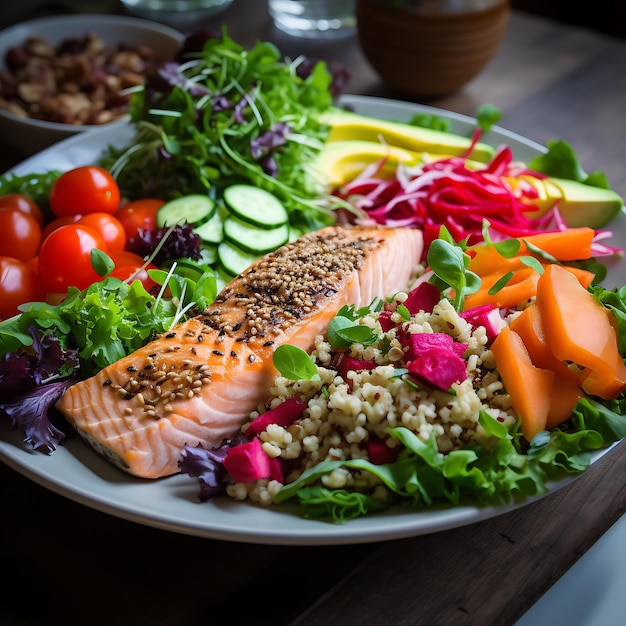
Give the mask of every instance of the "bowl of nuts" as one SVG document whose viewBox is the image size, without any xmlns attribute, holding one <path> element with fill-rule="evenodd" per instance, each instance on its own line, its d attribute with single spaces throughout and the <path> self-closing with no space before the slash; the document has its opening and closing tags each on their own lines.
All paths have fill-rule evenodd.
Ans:
<svg viewBox="0 0 626 626">
<path fill-rule="evenodd" d="M 144 77 L 162 63 L 175 59 L 182 46 L 184 35 L 177 30 L 149 20 L 127 16 L 89 14 L 55 16 L 26 21 L 0 31 L 0 140 L 23 156 L 28 156 L 72 135 L 110 124 L 124 123 L 128 118 L 128 107 L 132 93 L 143 85 Z"/>
</svg>

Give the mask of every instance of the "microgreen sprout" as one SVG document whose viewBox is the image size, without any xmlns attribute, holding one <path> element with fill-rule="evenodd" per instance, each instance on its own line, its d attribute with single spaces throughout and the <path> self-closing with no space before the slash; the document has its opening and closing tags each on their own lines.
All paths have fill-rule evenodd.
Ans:
<svg viewBox="0 0 626 626">
<path fill-rule="evenodd" d="M 431 281 L 439 287 L 441 291 L 452 290 L 451 298 L 454 308 L 458 311 L 462 310 L 465 296 L 476 292 L 480 287 L 481 281 L 478 275 L 468 269 L 470 260 L 469 255 L 465 252 L 463 243 L 456 243 L 444 226 L 440 231 L 440 236 L 431 243 L 427 257 L 427 261 L 435 276 Z"/>
</svg>

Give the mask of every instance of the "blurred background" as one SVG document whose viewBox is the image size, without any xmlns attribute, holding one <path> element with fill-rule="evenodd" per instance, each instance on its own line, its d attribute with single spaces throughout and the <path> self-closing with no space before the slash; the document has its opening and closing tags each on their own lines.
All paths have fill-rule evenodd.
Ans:
<svg viewBox="0 0 626 626">
<path fill-rule="evenodd" d="M 626 2 L 622 0 L 595 0 L 591 9 L 589 4 L 575 3 L 570 0 L 510 0 L 513 8 L 548 17 L 559 21 L 591 28 L 618 37 L 626 38 Z M 115 0 L 21 0 L 17 3 L 3 2 L 0 6 L 0 28 L 18 20 L 28 19 L 52 12 L 59 12 L 64 10 L 76 12 L 81 11 L 97 12 L 100 7 L 105 11 L 109 11 L 120 3 Z M 257 0 L 262 3 L 266 0 Z"/>
<path fill-rule="evenodd" d="M 593 4 L 593 8 L 588 4 L 575 3 L 570 0 L 511 0 L 511 6 L 514 8 L 541 15 L 567 23 L 580 25 L 619 37 L 626 37 L 626 3 L 622 0 L 596 0 Z"/>
</svg>

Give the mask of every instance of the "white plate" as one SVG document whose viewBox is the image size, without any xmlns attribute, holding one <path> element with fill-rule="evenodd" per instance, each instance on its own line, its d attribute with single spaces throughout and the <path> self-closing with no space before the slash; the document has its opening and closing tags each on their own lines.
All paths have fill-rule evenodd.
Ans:
<svg viewBox="0 0 626 626">
<path fill-rule="evenodd" d="M 181 533 L 216 539 L 255 543 L 293 545 L 323 545 L 373 542 L 432 533 L 477 522 L 509 511 L 535 500 L 530 499 L 521 504 L 492 507 L 456 507 L 443 510 L 412 512 L 394 510 L 354 520 L 342 525 L 300 518 L 294 506 L 263 508 L 222 498 L 206 503 L 199 503 L 196 479 L 180 475 L 154 481 L 133 478 L 116 469 L 74 436 L 49 456 L 28 450 L 23 444 L 21 434 L 12 430 L 8 420 L 0 420 L 0 459 L 22 474 L 43 486 L 89 507 L 132 521 Z M 128 127 L 98 130 L 69 139 L 25 161 L 12 170 L 19 175 L 57 169 L 63 170 L 79 165 L 94 162 L 108 145 L 125 146 L 132 134 L 132 128 Z M 352 105 L 357 112 L 388 119 L 407 120 L 416 112 L 426 111 L 452 119 L 452 131 L 469 136 L 475 124 L 471 118 L 428 107 L 377 98 L 347 96 L 343 101 Z M 484 139 L 495 146 L 505 143 L 511 147 L 517 159 L 528 160 L 542 150 L 541 146 L 500 128 L 494 128 Z M 607 285 L 626 284 L 625 270 L 615 265 L 609 271 Z M 550 487 L 552 491 L 568 483 L 570 478 Z M 626 232 L 621 218 L 616 224 L 622 233 Z M 607 451 L 594 454 L 595 462 Z"/>
</svg>

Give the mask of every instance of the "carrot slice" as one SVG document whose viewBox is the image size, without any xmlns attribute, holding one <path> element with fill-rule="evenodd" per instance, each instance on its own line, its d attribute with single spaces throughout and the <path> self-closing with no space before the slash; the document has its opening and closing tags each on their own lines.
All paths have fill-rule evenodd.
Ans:
<svg viewBox="0 0 626 626">
<path fill-rule="evenodd" d="M 529 353 L 532 363 L 537 367 L 553 371 L 555 375 L 553 390 L 549 399 L 549 407 L 546 425 L 548 429 L 553 428 L 569 418 L 576 404 L 584 395 L 580 386 L 581 380 L 562 362 L 557 359 L 550 348 L 544 329 L 539 308 L 535 303 L 527 308 L 516 318 L 510 323 L 510 328 L 519 335 Z"/>
<path fill-rule="evenodd" d="M 464 303 L 464 308 L 468 309 L 485 304 L 491 304 L 499 308 L 512 308 L 535 296 L 539 275 L 534 269 L 525 266 L 515 272 L 507 284 L 493 295 L 488 292 L 503 275 L 499 271 L 482 277 L 482 284 L 480 289 L 476 292 L 467 296 Z"/>
<path fill-rule="evenodd" d="M 626 389 L 626 367 L 618 351 L 616 333 L 611 318 L 611 313 L 599 304 L 588 290 L 582 286 L 574 275 L 558 265 L 549 265 L 541 276 L 537 285 L 537 303 L 550 347 L 556 358 L 562 361 L 571 361 L 588 370 L 583 373 L 582 389 L 589 395 L 596 395 L 605 399 L 613 399 Z"/>
<path fill-rule="evenodd" d="M 527 440 L 531 441 L 536 434 L 546 429 L 551 396 L 554 387 L 555 373 L 549 370 L 535 367 L 521 338 L 516 332 L 505 326 L 494 341 L 491 347 L 502 381 L 511 399 L 512 406 L 519 416 L 521 421 L 521 432 Z"/>
<path fill-rule="evenodd" d="M 537 286 L 540 274 L 520 261 L 520 269 L 514 271 L 511 280 L 501 289 L 492 295 L 488 292 L 505 273 L 497 272 L 481 277 L 481 288 L 476 292 L 466 297 L 464 307 L 466 309 L 486 304 L 490 304 L 499 308 L 513 308 L 537 295 Z M 595 276 L 593 272 L 582 269 L 564 265 L 563 268 L 574 275 L 585 289 L 591 284 Z M 542 264 L 544 271 L 548 264 Z"/>
<path fill-rule="evenodd" d="M 520 238 L 520 247 L 515 257 L 508 259 L 504 258 L 493 244 L 483 244 L 472 247 L 467 250 L 468 254 L 472 257 L 469 264 L 469 269 L 481 276 L 497 271 L 504 273 L 508 271 L 515 271 L 515 267 L 508 268 L 509 264 L 513 266 L 517 258 L 524 255 L 531 255 L 525 242 L 527 242 L 552 256 L 561 262 L 589 259 L 592 253 L 591 246 L 595 232 L 592 228 L 584 227 L 570 228 L 561 231 L 538 233 Z"/>
</svg>

